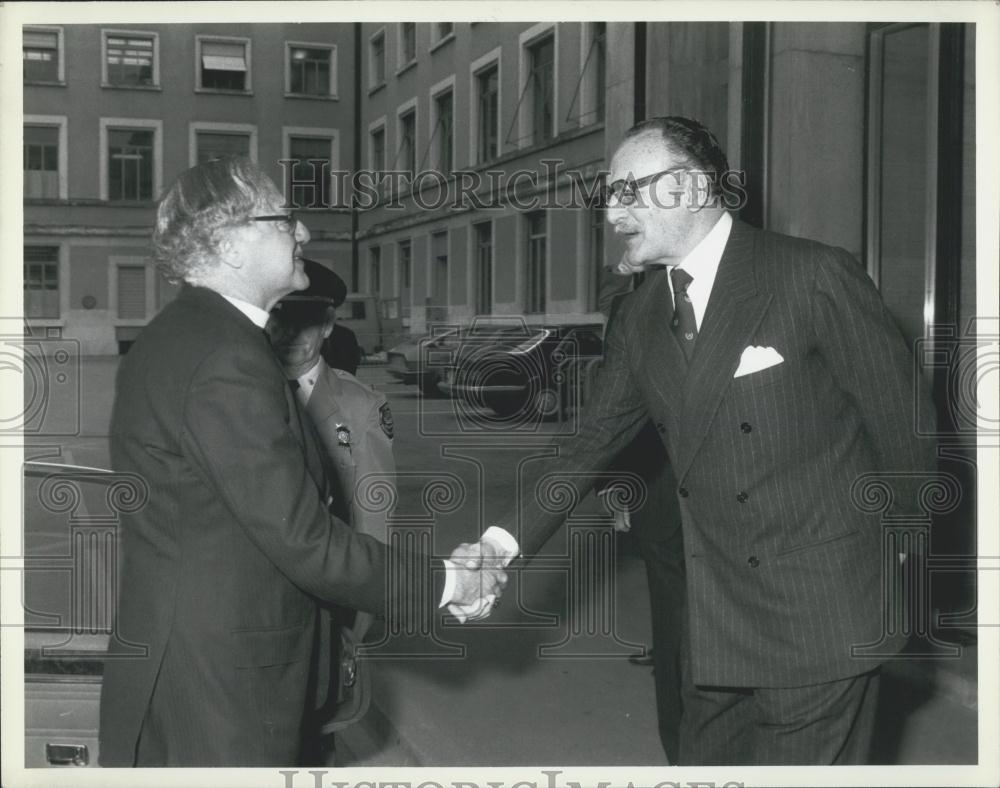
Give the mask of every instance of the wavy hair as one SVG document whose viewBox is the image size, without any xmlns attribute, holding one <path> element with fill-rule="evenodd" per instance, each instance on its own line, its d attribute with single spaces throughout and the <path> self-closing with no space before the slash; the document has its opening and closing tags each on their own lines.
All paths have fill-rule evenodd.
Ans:
<svg viewBox="0 0 1000 788">
<path fill-rule="evenodd" d="M 152 242 L 153 260 L 169 281 L 189 280 L 213 266 L 226 232 L 232 227 L 246 224 L 263 203 L 269 200 L 283 201 L 283 197 L 273 182 L 259 167 L 243 156 L 230 156 L 197 165 L 181 173 L 162 199 L 158 207 Z"/>
</svg>

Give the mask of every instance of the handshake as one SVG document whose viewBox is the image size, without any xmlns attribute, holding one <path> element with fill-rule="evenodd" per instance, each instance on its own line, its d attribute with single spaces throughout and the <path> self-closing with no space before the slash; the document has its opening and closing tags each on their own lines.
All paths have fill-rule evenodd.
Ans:
<svg viewBox="0 0 1000 788">
<path fill-rule="evenodd" d="M 506 567 L 519 551 L 516 540 L 506 531 L 497 527 L 490 527 L 476 544 L 463 543 L 457 546 L 445 562 L 447 574 L 443 606 L 447 604 L 449 612 L 461 622 L 486 618 L 498 606 L 507 581 Z"/>
</svg>

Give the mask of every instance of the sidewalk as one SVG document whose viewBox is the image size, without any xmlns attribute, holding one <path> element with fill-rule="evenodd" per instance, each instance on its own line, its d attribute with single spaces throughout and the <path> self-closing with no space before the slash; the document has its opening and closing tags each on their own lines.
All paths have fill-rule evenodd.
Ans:
<svg viewBox="0 0 1000 788">
<path fill-rule="evenodd" d="M 468 646 L 467 657 L 456 660 L 383 660 L 373 665 L 373 704 L 365 720 L 337 735 L 338 766 L 550 766 L 667 766 L 657 735 L 652 669 L 634 666 L 626 660 L 627 645 L 619 657 L 602 659 L 538 658 L 540 645 L 559 641 L 568 630 L 565 622 L 557 629 L 503 629 L 499 625 L 526 619 L 501 608 L 497 621 L 439 630 L 446 639 Z M 883 671 L 874 762 L 892 764 L 975 763 L 977 743 L 977 646 L 964 646 L 959 657 L 888 662 Z M 643 565 L 636 556 L 627 552 L 618 556 L 617 630 L 622 641 L 649 643 L 649 609 Z M 551 587 L 540 590 L 557 610 L 563 593 Z"/>
</svg>

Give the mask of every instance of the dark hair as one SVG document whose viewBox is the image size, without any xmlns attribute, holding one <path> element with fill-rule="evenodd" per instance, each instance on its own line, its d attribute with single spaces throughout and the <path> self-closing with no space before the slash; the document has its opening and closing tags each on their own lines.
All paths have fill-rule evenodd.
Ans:
<svg viewBox="0 0 1000 788">
<path fill-rule="evenodd" d="M 644 133 L 659 133 L 667 146 L 675 155 L 683 158 L 688 165 L 702 171 L 710 176 L 710 194 L 715 197 L 721 193 L 720 179 L 729 169 L 728 160 L 717 139 L 707 128 L 698 121 L 680 116 L 664 116 L 647 119 L 636 124 L 626 132 L 625 138 L 629 139 Z"/>
<path fill-rule="evenodd" d="M 166 277 L 173 281 L 187 279 L 212 266 L 225 230 L 230 227 L 247 222 L 267 199 L 282 201 L 282 195 L 273 182 L 258 166 L 243 156 L 229 156 L 200 164 L 181 173 L 162 199 L 158 207 L 152 242 L 154 260 Z"/>
</svg>

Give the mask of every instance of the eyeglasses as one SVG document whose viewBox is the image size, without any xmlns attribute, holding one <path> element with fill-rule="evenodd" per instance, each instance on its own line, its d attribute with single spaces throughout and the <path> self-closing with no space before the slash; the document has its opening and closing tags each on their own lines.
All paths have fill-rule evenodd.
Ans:
<svg viewBox="0 0 1000 788">
<path fill-rule="evenodd" d="M 605 192 L 605 205 L 609 204 L 612 198 L 616 199 L 619 204 L 627 206 L 635 203 L 638 189 L 654 182 L 665 175 L 675 172 L 685 171 L 687 167 L 673 167 L 637 179 L 629 178 L 616 180 L 607 186 Z"/>
<path fill-rule="evenodd" d="M 286 214 L 264 215 L 251 217 L 251 220 L 257 222 L 276 222 L 281 230 L 294 235 L 298 222 L 298 220 L 293 211 Z"/>
</svg>

